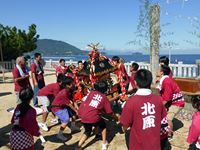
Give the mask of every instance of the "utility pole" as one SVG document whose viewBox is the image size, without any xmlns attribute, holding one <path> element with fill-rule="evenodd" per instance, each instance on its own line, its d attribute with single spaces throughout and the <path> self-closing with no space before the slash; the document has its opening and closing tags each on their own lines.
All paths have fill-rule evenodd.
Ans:
<svg viewBox="0 0 200 150">
<path fill-rule="evenodd" d="M 150 62 L 151 70 L 153 77 L 153 82 L 155 83 L 156 78 L 156 74 L 159 68 L 159 48 L 160 32 L 160 6 L 157 4 L 150 7 Z"/>
</svg>

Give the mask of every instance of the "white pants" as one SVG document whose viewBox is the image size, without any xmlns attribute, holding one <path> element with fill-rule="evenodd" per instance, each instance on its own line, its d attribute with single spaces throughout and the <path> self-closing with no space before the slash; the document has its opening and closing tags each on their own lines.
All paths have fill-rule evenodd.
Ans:
<svg viewBox="0 0 200 150">
<path fill-rule="evenodd" d="M 49 112 L 47 107 L 50 105 L 50 102 L 47 96 L 37 96 L 38 100 L 38 102 L 42 104 L 42 108 L 44 112 Z"/>
</svg>

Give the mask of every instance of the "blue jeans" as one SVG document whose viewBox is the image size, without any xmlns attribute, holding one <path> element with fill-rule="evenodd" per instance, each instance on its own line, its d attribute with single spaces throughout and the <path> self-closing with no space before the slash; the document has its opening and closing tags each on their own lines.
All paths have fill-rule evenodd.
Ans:
<svg viewBox="0 0 200 150">
<path fill-rule="evenodd" d="M 44 80 L 38 80 L 38 86 L 34 86 L 33 90 L 34 92 L 33 102 L 34 106 L 38 106 L 38 100 L 37 96 L 40 89 L 42 89 L 45 85 L 45 84 Z"/>
<path fill-rule="evenodd" d="M 34 86 L 33 91 L 34 91 L 33 104 L 34 106 L 38 106 L 38 98 L 37 97 L 39 90 L 38 86 Z"/>
</svg>

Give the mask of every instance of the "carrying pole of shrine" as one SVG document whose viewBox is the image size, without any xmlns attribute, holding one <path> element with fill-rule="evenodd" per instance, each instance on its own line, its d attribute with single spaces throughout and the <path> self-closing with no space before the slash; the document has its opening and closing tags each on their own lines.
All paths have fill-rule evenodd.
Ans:
<svg viewBox="0 0 200 150">
<path fill-rule="evenodd" d="M 153 77 L 153 83 L 155 83 L 156 78 L 156 74 L 159 68 L 159 47 L 160 31 L 160 6 L 158 5 L 154 5 L 150 7 L 150 62 L 151 70 Z"/>
</svg>

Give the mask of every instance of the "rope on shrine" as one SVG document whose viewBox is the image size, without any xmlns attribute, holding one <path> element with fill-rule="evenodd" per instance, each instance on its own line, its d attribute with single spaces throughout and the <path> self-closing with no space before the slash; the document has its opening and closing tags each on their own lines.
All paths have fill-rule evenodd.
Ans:
<svg viewBox="0 0 200 150">
<path fill-rule="evenodd" d="M 76 69 L 72 69 L 74 70 L 72 71 L 74 75 L 74 81 L 77 88 L 77 91 L 75 95 L 75 100 L 81 100 L 83 96 L 82 91 L 82 89 L 80 85 L 80 81 L 77 75 L 77 71 L 79 71 L 75 68 Z"/>
<path fill-rule="evenodd" d="M 94 49 L 92 49 L 91 53 L 88 54 L 91 58 L 90 73 L 90 75 L 89 76 L 92 87 L 94 87 L 94 84 L 96 80 L 95 74 L 94 71 L 95 73 L 95 68 L 94 63 L 96 56 L 99 56 L 101 54 Z"/>
<path fill-rule="evenodd" d="M 123 74 L 120 68 L 121 66 L 121 65 L 120 63 L 117 67 L 119 70 L 119 75 L 118 75 L 120 87 L 121 88 L 121 92 L 122 92 L 120 96 L 122 98 L 120 99 L 124 101 L 129 97 L 126 95 L 125 82 L 124 84 Z"/>
</svg>

